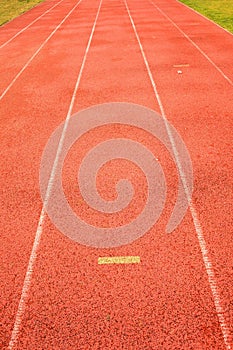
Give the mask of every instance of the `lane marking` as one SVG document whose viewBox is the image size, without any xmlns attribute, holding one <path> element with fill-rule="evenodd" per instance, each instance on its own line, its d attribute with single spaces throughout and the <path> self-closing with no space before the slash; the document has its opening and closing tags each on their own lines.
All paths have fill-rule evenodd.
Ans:
<svg viewBox="0 0 233 350">
<path fill-rule="evenodd" d="M 233 33 L 232 33 L 228 30 L 212 20 L 201 13 L 200 13 L 196 10 L 183 3 L 178 0 L 176 0 L 176 2 L 194 12 L 205 19 L 206 20 L 210 22 L 220 28 L 224 31 L 232 36 L 233 36 Z"/>
<path fill-rule="evenodd" d="M 60 0 L 60 1 L 47 10 L 34 20 L 25 27 L 18 32 L 12 37 L 2 44 L 0 45 L 0 49 L 7 45 L 9 43 L 19 35 L 27 29 L 33 24 L 36 22 L 46 14 L 50 12 L 51 10 L 57 6 L 62 2 L 65 0 Z"/>
<path fill-rule="evenodd" d="M 99 265 L 106 264 L 131 264 L 140 263 L 140 257 L 138 256 L 117 256 L 113 257 L 99 257 L 98 259 L 98 263 Z"/>
<path fill-rule="evenodd" d="M 173 65 L 173 67 L 178 68 L 184 67 L 188 67 L 191 65 L 187 64 L 176 64 L 178 65 Z"/>
<path fill-rule="evenodd" d="M 55 175 L 60 153 L 61 153 L 66 131 L 69 121 L 80 82 L 83 71 L 95 29 L 101 6 L 103 0 L 100 0 L 99 6 L 97 12 L 92 29 L 81 66 L 73 93 L 70 104 L 65 121 L 64 127 L 62 132 L 53 166 L 50 176 L 46 193 L 46 195 L 40 215 L 36 232 L 25 277 L 18 307 L 16 314 L 14 325 L 12 332 L 10 341 L 8 346 L 8 350 L 12 350 L 17 342 L 20 331 L 20 327 L 22 322 L 23 316 L 25 309 L 32 278 L 34 266 L 36 260 L 40 242 L 43 229 L 43 225 L 46 217 L 46 211 L 45 209 L 48 204 L 52 188 Z"/>
<path fill-rule="evenodd" d="M 16 81 L 21 75 L 41 50 L 47 43 L 51 38 L 57 31 L 66 20 L 77 7 L 80 3 L 83 0 L 79 0 L 78 2 L 69 12 L 59 24 L 52 32 L 47 38 L 40 46 L 27 62 L 20 71 L 19 71 L 15 77 L 3 92 L 0 96 L 0 102 L 2 99 L 10 89 Z"/>
<path fill-rule="evenodd" d="M 213 269 L 206 242 L 204 237 L 203 230 L 200 223 L 195 206 L 192 200 L 187 184 L 187 180 L 186 178 L 180 162 L 180 159 L 171 130 L 169 126 L 162 102 L 159 94 L 146 56 L 139 37 L 138 33 L 127 4 L 126 0 L 124 0 L 125 4 L 133 29 L 140 48 L 143 59 L 151 82 L 157 101 L 159 105 L 162 117 L 163 117 L 169 139 L 170 140 L 176 161 L 177 166 L 189 205 L 190 210 L 192 217 L 200 248 L 208 279 L 214 302 L 215 307 L 223 337 L 226 349 L 231 350 L 231 336 L 230 329 L 225 319 L 222 303 L 220 296 L 214 271 Z"/>
<path fill-rule="evenodd" d="M 215 68 L 229 83 L 229 84 L 233 86 L 233 81 L 218 67 L 204 51 L 188 36 L 173 20 L 167 15 L 156 5 L 152 2 L 153 1 L 148 0 L 165 18 L 173 24 L 176 28 L 191 44 L 207 59 Z"/>
</svg>

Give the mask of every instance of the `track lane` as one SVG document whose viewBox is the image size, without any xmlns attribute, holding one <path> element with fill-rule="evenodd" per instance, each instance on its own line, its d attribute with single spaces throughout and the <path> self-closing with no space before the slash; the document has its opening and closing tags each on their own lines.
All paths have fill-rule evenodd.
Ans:
<svg viewBox="0 0 233 350">
<path fill-rule="evenodd" d="M 0 51 L 0 63 L 1 67 L 0 74 L 0 100 L 4 97 L 14 83 L 45 45 L 67 19 L 77 7 L 82 0 L 72 2 L 69 0 L 59 6 L 59 9 L 55 9 L 52 14 L 48 14 L 39 21 L 39 24 L 43 26 L 38 30 L 38 26 L 34 26 L 24 33 L 3 50 Z M 43 25 L 43 20 L 47 24 Z"/>
<path fill-rule="evenodd" d="M 43 148 L 49 136 L 54 129 L 63 119 L 67 112 L 78 72 L 80 67 L 99 3 L 86 1 L 71 16 L 73 20 L 72 30 L 66 22 L 37 57 L 20 78 L 1 102 L 1 181 L 2 185 L 1 196 L 2 203 L 1 210 L 1 227 L 2 237 L 1 254 L 2 258 L 1 271 L 1 347 L 6 348 L 9 340 L 20 297 L 23 282 L 33 242 L 41 208 L 41 203 L 38 185 L 38 168 Z M 44 75 L 40 74 L 39 66 L 44 68 Z M 57 49 L 57 44 L 61 44 L 61 50 Z M 77 31 L 83 35 L 77 36 Z"/>
<path fill-rule="evenodd" d="M 226 75 L 229 78 L 233 81 L 232 59 L 231 60 L 232 52 L 232 41 L 233 35 L 206 18 L 193 11 L 179 2 L 180 1 L 173 0 L 167 7 L 167 3 L 160 2 L 156 2 L 159 8 L 167 14 L 170 18 L 185 34 L 191 38 L 194 42 Z"/>
<path fill-rule="evenodd" d="M 48 11 L 60 1 L 60 0 L 48 0 L 42 2 L 38 4 L 30 10 L 22 14 L 1 26 L 0 35 L 0 45 L 3 45 L 6 41 L 7 40 L 11 40 L 11 39 L 14 35 L 18 35 L 19 31 L 23 30 L 26 26 L 30 26 L 31 23 L 41 16 L 47 11 Z"/>
<path fill-rule="evenodd" d="M 65 122 L 59 143 L 57 149 L 49 180 L 47 189 L 46 190 L 44 203 L 42 208 L 38 222 L 35 238 L 32 249 L 25 277 L 21 295 L 13 329 L 11 339 L 9 345 L 9 349 L 13 349 L 17 343 L 25 310 L 26 309 L 27 301 L 32 279 L 34 266 L 36 262 L 37 255 L 43 230 L 44 223 L 46 219 L 46 208 L 50 200 L 52 189 L 53 188 L 55 175 L 57 171 L 57 165 L 59 158 L 63 145 L 64 140 L 73 108 L 74 100 L 75 100 L 80 81 L 85 64 L 87 55 L 89 50 L 101 7 L 102 1 L 100 2 L 95 19 L 85 52 L 84 56 L 77 79 L 67 114 Z"/>
<path fill-rule="evenodd" d="M 229 84 L 233 86 L 233 82 L 229 76 L 225 74 L 223 70 L 206 54 L 206 52 L 201 49 L 199 45 L 196 44 L 194 40 L 192 40 L 190 36 L 185 33 L 179 26 L 156 5 L 152 2 L 151 2 L 156 9 L 167 19 L 168 19 L 179 32 L 196 48 L 208 61 L 228 82 Z M 226 49 L 226 46 L 225 47 Z"/>
<path fill-rule="evenodd" d="M 204 235 L 207 239 L 207 245 L 213 258 L 218 288 L 222 297 L 223 313 L 229 327 L 227 349 L 232 345 L 232 314 L 231 305 L 232 301 L 231 272 L 232 260 L 229 256 L 232 246 L 230 231 L 231 215 L 231 194 L 228 190 L 233 187 L 229 175 L 229 169 L 232 164 L 231 150 L 229 147 L 231 138 L 230 131 L 232 123 L 231 116 L 233 109 L 232 103 L 227 96 L 232 96 L 232 88 L 218 78 L 214 69 L 196 54 L 194 50 L 188 50 L 188 45 L 178 37 L 178 41 L 183 54 L 171 50 L 176 44 L 174 37 L 175 32 L 159 14 L 156 10 L 153 17 L 154 23 L 161 21 L 161 30 L 154 36 L 156 32 L 152 30 L 151 36 L 155 38 L 158 51 L 153 53 L 146 33 L 147 25 L 140 17 L 140 12 L 153 10 L 149 5 L 147 9 L 144 3 L 135 12 L 135 16 L 149 62 L 153 69 L 153 73 L 158 84 L 158 88 L 162 96 L 169 118 L 177 127 L 182 129 L 186 144 L 188 144 L 186 140 L 188 130 L 193 130 L 195 123 L 199 122 L 194 144 L 189 147 L 194 163 L 194 168 L 201 169 L 209 174 L 208 181 L 212 176 L 216 179 L 212 182 L 213 190 L 206 184 L 208 192 L 203 202 L 203 186 L 200 194 L 200 184 L 206 182 L 203 177 L 196 185 L 197 190 L 194 194 L 195 200 L 204 230 Z M 174 68 L 173 66 L 180 63 L 190 63 L 190 67 L 182 68 Z M 206 162 L 209 156 L 214 153 L 217 157 L 214 161 L 211 156 L 211 163 Z M 208 157 L 205 152 L 200 156 L 200 148 L 204 150 L 207 145 Z M 177 69 L 183 69 L 183 74 L 181 78 L 177 73 Z M 203 94 L 204 86 L 212 88 Z M 226 62 L 229 58 L 228 50 L 225 54 Z M 196 68 L 198 62 L 198 67 L 192 73 L 192 67 Z M 212 167 L 217 170 L 215 176 Z M 223 175 L 220 181 L 219 171 Z M 202 145 L 197 149 L 198 142 Z M 163 45 L 166 39 L 168 45 Z M 191 85 L 193 89 L 188 94 Z M 192 144 L 192 137 L 190 133 L 190 141 Z M 180 93 L 179 99 L 176 92 Z M 174 79 L 172 85 L 170 79 Z M 197 118 L 199 112 L 201 118 Z M 162 69 L 157 68 L 163 65 Z M 205 119 L 205 126 L 202 124 Z M 222 126 L 219 128 L 215 125 Z"/>
<path fill-rule="evenodd" d="M 47 9 L 47 10 L 37 17 L 31 22 L 17 32 L 12 36 L 2 43 L 0 45 L 0 49 L 1 49 L 11 42 L 13 40 L 30 27 L 35 23 L 47 13 L 48 13 L 62 2 L 65 0 L 59 0 L 59 1 L 54 4 L 54 5 Z M 6 33 L 6 31 L 4 31 L 4 36 Z M 4 29 L 6 29 L 5 27 Z"/>
<path fill-rule="evenodd" d="M 144 62 L 153 87 L 154 93 L 159 104 L 161 115 L 164 121 L 169 138 L 176 161 L 177 165 L 177 170 L 179 173 L 183 186 L 185 190 L 185 195 L 189 203 L 189 207 L 195 229 L 199 244 L 202 255 L 203 263 L 204 263 L 215 307 L 222 333 L 226 348 L 229 349 L 231 348 L 231 340 L 230 329 L 227 323 L 220 294 L 215 274 L 212 265 L 211 259 L 206 242 L 201 223 L 200 224 L 199 217 L 193 200 L 192 202 L 192 195 L 188 187 L 188 182 L 181 165 L 181 156 L 178 150 L 170 128 L 168 122 L 159 92 L 158 91 L 153 75 L 139 36 L 135 24 L 128 6 L 126 0 L 125 2 L 126 7 L 136 37 L 141 50 Z M 215 68 L 220 72 L 219 68 L 214 65 Z M 155 7 L 161 12 L 157 6 Z M 227 78 L 224 74 L 223 78 Z M 207 60 L 213 65 L 211 61 Z M 153 2 L 153 6 L 155 6 Z"/>
</svg>

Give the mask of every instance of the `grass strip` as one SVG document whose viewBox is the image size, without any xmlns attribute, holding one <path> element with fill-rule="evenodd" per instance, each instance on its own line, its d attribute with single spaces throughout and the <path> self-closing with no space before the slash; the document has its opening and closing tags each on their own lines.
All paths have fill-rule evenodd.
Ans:
<svg viewBox="0 0 233 350">
<path fill-rule="evenodd" d="M 183 3 L 194 9 L 215 22 L 232 33 L 233 33 L 233 0 L 179 0 Z"/>
<path fill-rule="evenodd" d="M 39 3 L 43 1 L 44 0 L 0 0 L 0 26 L 4 24 L 14 18 L 27 11 Z"/>
</svg>

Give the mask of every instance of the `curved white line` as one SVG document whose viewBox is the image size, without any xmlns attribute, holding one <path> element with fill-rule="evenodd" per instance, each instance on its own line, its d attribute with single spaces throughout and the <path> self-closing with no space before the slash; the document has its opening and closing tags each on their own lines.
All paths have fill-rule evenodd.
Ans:
<svg viewBox="0 0 233 350">
<path fill-rule="evenodd" d="M 197 213 L 196 209 L 191 199 L 191 195 L 188 188 L 187 184 L 187 180 L 184 174 L 180 161 L 179 156 L 168 122 L 161 99 L 156 86 L 148 61 L 143 48 L 136 28 L 129 9 L 126 0 L 124 0 L 125 4 L 133 29 L 140 48 L 141 52 L 153 89 L 160 108 L 161 114 L 163 118 L 169 138 L 171 143 L 179 173 L 185 192 L 188 202 L 198 240 L 209 283 L 210 287 L 213 297 L 215 307 L 223 337 L 226 349 L 229 350 L 231 349 L 231 341 L 230 330 L 228 326 L 224 316 L 224 312 L 216 280 L 215 274 L 213 269 L 206 242 L 204 236 L 203 232 Z"/>
<path fill-rule="evenodd" d="M 46 197 L 41 211 L 36 233 L 30 256 L 28 265 L 24 281 L 20 299 L 16 315 L 14 326 L 12 332 L 11 338 L 8 346 L 8 350 L 12 350 L 17 342 L 24 313 L 25 309 L 32 278 L 33 271 L 38 251 L 44 224 L 46 213 L 45 209 L 47 204 L 50 197 L 58 161 L 60 152 L 61 152 L 63 143 L 65 136 L 66 131 L 73 107 L 77 92 L 80 82 L 87 56 L 91 43 L 95 29 L 100 10 L 102 4 L 102 0 L 101 0 L 99 5 L 95 19 L 89 39 L 81 66 L 73 93 L 63 129 L 61 137 L 59 142 L 57 151 L 55 159 L 51 173 L 46 193 Z M 80 3 L 80 0 L 76 6 Z"/>
<path fill-rule="evenodd" d="M 18 32 L 12 37 L 2 44 L 0 45 L 0 49 L 4 47 L 19 35 L 27 29 L 33 24 L 36 22 L 46 14 L 51 11 L 51 10 L 57 6 L 62 2 L 65 0 L 60 0 L 60 1 L 47 10 L 42 14 L 30 23 L 25 27 Z"/>
</svg>

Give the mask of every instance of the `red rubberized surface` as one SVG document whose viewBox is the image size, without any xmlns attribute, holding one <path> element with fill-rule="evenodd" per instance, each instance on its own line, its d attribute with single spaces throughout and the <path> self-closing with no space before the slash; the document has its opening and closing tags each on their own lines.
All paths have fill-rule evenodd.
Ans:
<svg viewBox="0 0 233 350">
<path fill-rule="evenodd" d="M 165 172 L 168 190 L 165 209 L 160 219 L 148 233 L 129 245 L 112 249 L 96 249 L 80 245 L 67 238 L 46 218 L 18 336 L 14 349 L 214 349 L 232 349 L 233 314 L 232 195 L 232 138 L 233 86 L 151 2 L 128 0 L 128 5 L 156 84 L 167 117 L 181 135 L 190 153 L 194 172 L 194 187 L 193 200 L 203 231 L 221 299 L 221 304 L 229 331 L 227 348 L 225 344 L 192 217 L 189 210 L 177 229 L 171 234 L 165 234 L 165 228 L 176 198 L 177 178 L 175 166 L 165 147 L 141 129 L 118 127 L 101 128 L 86 134 L 67 159 L 64 170 L 64 190 L 75 211 L 95 225 L 116 226 L 121 222 L 126 223 L 134 218 L 144 205 L 145 180 L 143 174 L 128 161 L 116 161 L 102 169 L 97 179 L 98 191 L 107 199 L 114 199 L 113 185 L 122 175 L 133 179 L 136 194 L 129 211 L 123 211 L 122 215 L 100 217 L 81 202 L 76 182 L 77 168 L 84 154 L 96 143 L 118 135 L 139 141 L 158 157 Z M 42 152 L 51 133 L 65 119 L 99 5 L 99 0 L 83 0 L 18 78 L 0 102 L 1 178 L 1 207 L 0 226 L 1 230 L 0 305 L 0 349 L 7 349 L 10 341 L 27 268 L 42 206 L 39 190 L 39 169 Z M 113 0 L 103 0 L 73 108 L 73 113 L 90 106 L 107 102 L 124 101 L 147 106 L 161 114 L 124 2 Z M 198 45 L 228 78 L 232 80 L 233 36 L 176 1 L 164 1 L 154 0 L 155 4 Z M 78 1 L 65 0 L 0 51 L 0 95 L 43 42 Z M 1 28 L 0 39 L 4 42 L 53 5 L 55 1 L 45 2 Z M 141 256 L 140 264 L 118 265 L 97 265 L 98 256 Z M 173 65 L 189 64 L 179 69 Z"/>
</svg>

